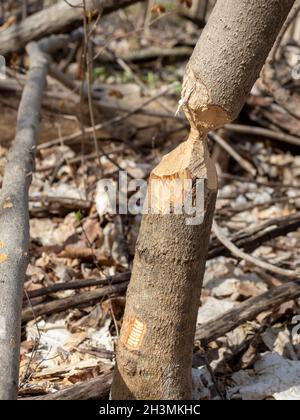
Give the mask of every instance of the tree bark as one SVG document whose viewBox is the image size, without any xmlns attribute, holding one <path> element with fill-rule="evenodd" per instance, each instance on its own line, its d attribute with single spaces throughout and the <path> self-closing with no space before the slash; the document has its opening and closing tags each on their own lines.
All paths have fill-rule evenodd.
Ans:
<svg viewBox="0 0 300 420">
<path fill-rule="evenodd" d="M 33 40 L 38 40 L 53 33 L 66 33 L 72 28 L 82 25 L 82 17 L 83 11 L 82 7 L 77 7 L 82 5 L 82 0 L 71 0 L 69 4 L 63 0 L 48 8 L 44 9 L 39 12 L 34 14 L 23 21 L 13 25 L 6 30 L 0 33 L 0 54 L 4 55 L 8 53 L 16 51 L 24 47 L 29 42 Z M 94 10 L 96 5 L 97 9 L 104 14 L 107 14 L 143 0 L 86 0 L 87 9 Z M 74 7 L 70 7 L 71 3 Z"/>
<path fill-rule="evenodd" d="M 150 176 L 150 194 L 154 180 L 161 186 L 162 197 L 147 208 L 159 214 L 147 214 L 143 218 L 138 241 L 132 276 L 127 295 L 127 303 L 117 353 L 117 362 L 112 389 L 112 399 L 124 400 L 129 399 L 191 399 L 191 380 L 192 352 L 198 307 L 217 190 L 217 182 L 215 170 L 207 149 L 207 133 L 235 119 L 238 115 L 253 84 L 292 5 L 294 0 L 219 0 L 214 9 L 189 62 L 184 80 L 181 104 L 192 127 L 188 140 L 164 158 Z M 173 179 L 193 180 L 188 194 L 196 195 L 198 182 L 202 182 L 204 205 L 202 224 L 186 225 L 188 214 L 174 214 L 183 201 L 182 197 L 175 199 L 171 192 Z M 168 193 L 171 197 L 173 215 L 165 212 Z"/>
<path fill-rule="evenodd" d="M 33 160 L 36 144 L 38 120 L 43 91 L 46 83 L 47 61 L 42 55 L 38 54 L 35 48 L 31 44 L 28 48 L 31 60 L 31 67 L 28 77 L 28 81 L 24 90 L 19 110 L 17 126 L 17 133 L 15 141 L 9 155 L 4 177 L 0 200 L 0 224 L 1 228 L 0 243 L 0 280 L 1 285 L 0 302 L 0 400 L 16 398 L 18 383 L 20 328 L 21 307 L 23 292 L 23 283 L 28 261 L 29 226 L 28 219 L 28 192 L 33 166 Z"/>
<path fill-rule="evenodd" d="M 8 157 L 8 162 L 6 166 L 0 197 L 0 342 L 0 400 L 15 399 L 17 394 L 18 384 L 19 358 L 22 301 L 23 295 L 23 284 L 28 262 L 29 227 L 28 192 L 34 165 L 34 160 L 37 143 L 37 133 L 39 122 L 39 116 L 48 67 L 48 62 L 45 53 L 60 48 L 66 41 L 65 36 L 51 37 L 46 40 L 40 41 L 39 45 L 35 43 L 29 44 L 27 48 L 30 59 L 30 68 L 26 85 L 23 92 L 18 114 L 16 136 Z"/>
</svg>

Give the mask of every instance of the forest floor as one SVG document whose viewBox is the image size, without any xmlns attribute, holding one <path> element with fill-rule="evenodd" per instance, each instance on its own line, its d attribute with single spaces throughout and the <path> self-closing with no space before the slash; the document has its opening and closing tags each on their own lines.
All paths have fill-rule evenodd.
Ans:
<svg viewBox="0 0 300 420">
<path fill-rule="evenodd" d="M 41 118 L 38 154 L 30 192 L 30 259 L 24 293 L 20 378 L 20 398 L 51 393 L 112 371 L 115 347 L 123 316 L 126 288 L 129 280 L 141 215 L 113 215 L 107 209 L 107 197 L 99 192 L 99 180 L 109 178 L 117 185 L 120 170 L 126 171 L 130 179 L 146 180 L 150 172 L 162 157 L 188 136 L 187 125 L 182 113 L 175 115 L 180 95 L 180 87 L 187 59 L 200 32 L 196 25 L 179 18 L 166 17 L 144 30 L 136 31 L 135 18 L 123 11 L 102 19 L 94 36 L 95 52 L 106 51 L 94 61 L 94 86 L 98 93 L 98 105 L 95 111 L 96 124 L 104 124 L 96 133 L 100 157 L 96 155 L 91 130 L 82 135 L 82 126 L 90 127 L 89 106 L 56 80 L 49 77 Z M 219 189 L 215 219 L 225 236 L 258 261 L 263 261 L 275 266 L 273 272 L 233 254 L 212 235 L 197 323 L 199 327 L 240 306 L 247 301 L 294 279 L 281 273 L 280 269 L 296 273 L 300 265 L 300 121 L 275 102 L 260 79 L 256 84 L 236 124 L 246 127 L 245 134 L 229 128 L 217 132 L 223 143 L 211 135 L 210 148 L 219 174 Z M 292 299 L 272 309 L 262 311 L 254 318 L 208 343 L 195 342 L 193 375 L 195 399 L 300 399 L 300 331 L 294 328 L 300 323 L 300 300 Z M 13 138 L 21 87 L 25 80 L 27 62 L 21 55 L 10 67 L 7 80 L 1 82 L 0 115 L 0 186 L 2 182 L 8 149 Z M 296 94 L 300 87 L 290 74 L 300 50 L 299 44 L 285 47 L 279 66 L 280 81 Z M 80 47 L 65 72 L 79 81 L 80 71 Z M 294 137 L 299 145 L 273 139 L 272 132 Z M 269 129 L 269 135 L 257 135 L 251 130 L 254 126 Z M 58 67 L 66 55 L 63 51 L 55 60 Z"/>
</svg>

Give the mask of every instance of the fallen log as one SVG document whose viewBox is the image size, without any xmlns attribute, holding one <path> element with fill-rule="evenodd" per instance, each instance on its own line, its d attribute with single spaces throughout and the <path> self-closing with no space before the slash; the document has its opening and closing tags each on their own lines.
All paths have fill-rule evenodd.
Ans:
<svg viewBox="0 0 300 420">
<path fill-rule="evenodd" d="M 39 12 L 32 15 L 21 22 L 11 26 L 6 30 L 0 33 L 0 54 L 3 55 L 16 51 L 25 47 L 25 45 L 31 41 L 40 39 L 51 34 L 68 32 L 74 27 L 82 25 L 83 15 L 82 0 L 72 0 L 69 4 L 62 0 L 48 8 L 44 9 Z M 119 9 L 123 8 L 143 0 L 99 0 L 96 2 L 93 0 L 86 0 L 87 9 L 93 10 L 96 3 L 98 9 L 104 14 L 108 14 Z M 70 4 L 74 5 L 71 8 Z"/>
<path fill-rule="evenodd" d="M 78 384 L 56 392 L 54 393 L 44 395 L 30 398 L 23 398 L 19 401 L 32 400 L 101 400 L 108 399 L 111 385 L 112 381 L 112 372 L 107 372 L 99 377 L 83 383 Z"/>
<path fill-rule="evenodd" d="M 89 211 L 94 203 L 89 200 L 76 199 L 72 198 L 64 197 L 40 196 L 34 196 L 28 198 L 31 203 L 37 203 L 40 205 L 45 206 L 48 210 L 53 212 L 62 209 L 69 211 L 79 210 L 82 211 Z M 37 207 L 33 209 L 32 208 L 32 212 L 38 213 L 41 209 Z"/>
<path fill-rule="evenodd" d="M 148 49 L 143 49 L 134 51 L 130 51 L 122 55 L 117 57 L 110 53 L 102 53 L 96 62 L 103 63 L 114 63 L 118 57 L 126 62 L 139 62 L 150 61 L 160 59 L 174 59 L 172 60 L 180 59 L 184 59 L 190 56 L 193 51 L 193 48 L 188 46 L 178 46 L 171 48 L 156 48 L 152 47 Z"/>
<path fill-rule="evenodd" d="M 245 323 L 253 320 L 261 313 L 272 309 L 276 309 L 285 302 L 296 299 L 300 297 L 300 280 L 296 280 L 270 290 L 258 296 L 251 298 L 240 304 L 238 308 L 233 309 L 215 319 L 197 327 L 195 337 L 196 340 L 200 341 L 203 346 L 213 341 Z"/>
</svg>

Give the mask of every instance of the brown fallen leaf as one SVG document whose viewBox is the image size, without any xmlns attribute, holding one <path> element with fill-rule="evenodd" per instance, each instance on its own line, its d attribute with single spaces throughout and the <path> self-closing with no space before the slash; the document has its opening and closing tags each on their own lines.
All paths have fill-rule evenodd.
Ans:
<svg viewBox="0 0 300 420">
<path fill-rule="evenodd" d="M 75 246 L 67 246 L 58 256 L 61 258 L 79 259 L 82 260 L 95 261 L 101 265 L 105 266 L 109 266 L 108 267 L 113 265 L 113 261 L 98 250 L 97 249 L 87 248 L 79 248 Z"/>
</svg>

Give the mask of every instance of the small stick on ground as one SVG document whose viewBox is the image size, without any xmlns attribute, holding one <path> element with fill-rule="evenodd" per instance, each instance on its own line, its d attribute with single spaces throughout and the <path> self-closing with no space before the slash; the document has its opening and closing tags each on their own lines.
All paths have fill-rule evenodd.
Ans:
<svg viewBox="0 0 300 420">
<path fill-rule="evenodd" d="M 46 315 L 62 312 L 68 309 L 76 307 L 84 307 L 88 306 L 92 303 L 100 300 L 100 298 L 114 294 L 123 293 L 127 288 L 129 282 L 124 282 L 119 284 L 111 285 L 98 289 L 92 291 L 86 292 L 62 299 L 58 299 L 52 302 L 40 304 L 33 307 L 35 317 Z M 31 308 L 27 308 L 22 311 L 22 321 L 25 323 L 30 321 L 34 319 L 33 314 Z"/>
<path fill-rule="evenodd" d="M 232 132 L 244 134 L 248 134 L 252 136 L 259 136 L 268 138 L 294 145 L 300 146 L 300 137 L 293 136 L 285 133 L 276 132 L 265 128 L 252 126 L 243 125 L 235 124 L 227 124 L 224 128 Z"/>
<path fill-rule="evenodd" d="M 299 212 L 287 217 L 283 217 L 273 218 L 261 224 L 255 226 L 251 226 L 232 235 L 231 241 L 238 247 L 243 249 L 247 252 L 251 252 L 260 246 L 264 243 L 280 236 L 283 236 L 300 228 L 300 214 Z M 219 242 L 212 240 L 210 246 L 208 257 L 210 259 L 220 256 L 229 256 L 231 252 L 227 247 Z"/>
<path fill-rule="evenodd" d="M 109 285 L 129 281 L 131 273 L 130 272 L 126 272 L 102 279 L 87 279 L 74 281 L 63 283 L 57 283 L 47 287 L 31 291 L 27 293 L 29 299 L 31 299 L 48 295 L 61 291 L 70 290 L 75 290 L 88 287 Z"/>
<path fill-rule="evenodd" d="M 246 261 L 250 263 L 263 269 L 282 276 L 290 278 L 299 278 L 299 273 L 297 270 L 293 271 L 281 268 L 274 265 L 261 260 L 251 255 L 247 254 L 241 250 L 228 239 L 222 232 L 215 220 L 213 223 L 213 232 L 221 243 L 227 248 L 229 249 L 232 254 L 236 257 Z"/>
<path fill-rule="evenodd" d="M 210 138 L 214 141 L 230 155 L 240 166 L 242 168 L 252 176 L 256 176 L 256 170 L 252 164 L 245 159 L 230 145 L 219 135 L 213 132 L 209 134 L 209 138 Z"/>
</svg>

